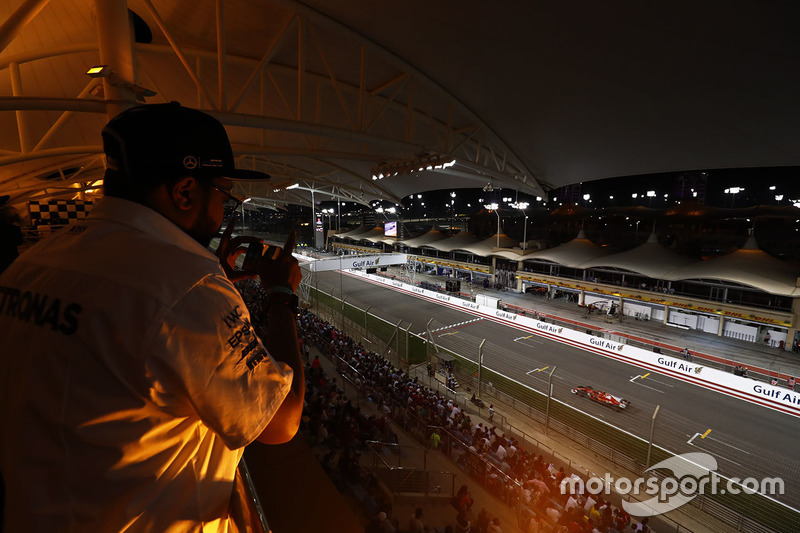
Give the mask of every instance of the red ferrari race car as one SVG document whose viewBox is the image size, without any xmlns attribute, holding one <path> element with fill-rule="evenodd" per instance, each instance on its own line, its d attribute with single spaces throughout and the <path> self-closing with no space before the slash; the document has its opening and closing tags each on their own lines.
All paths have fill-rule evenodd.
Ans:
<svg viewBox="0 0 800 533">
<path fill-rule="evenodd" d="M 629 404 L 629 401 L 620 397 L 614 396 L 605 392 L 596 390 L 589 386 L 581 386 L 571 390 L 572 393 L 582 397 L 587 397 L 596 402 L 613 408 L 619 411 L 627 408 Z"/>
</svg>

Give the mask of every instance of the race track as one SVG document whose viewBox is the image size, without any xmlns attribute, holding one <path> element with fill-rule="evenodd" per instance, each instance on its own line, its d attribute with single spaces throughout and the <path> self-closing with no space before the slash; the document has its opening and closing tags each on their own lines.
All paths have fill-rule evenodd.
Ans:
<svg viewBox="0 0 800 533">
<path fill-rule="evenodd" d="M 553 397 L 648 440 L 653 410 L 660 405 L 653 442 L 676 453 L 705 451 L 718 460 L 718 472 L 729 477 L 783 477 L 787 494 L 775 498 L 800 509 L 800 448 L 796 444 L 800 438 L 800 425 L 797 418 L 663 375 L 611 359 L 458 310 L 335 272 L 318 273 L 317 285 L 322 291 L 339 295 L 339 287 L 349 303 L 364 308 L 371 306 L 370 312 L 395 323 L 402 318 L 404 330 L 411 323 L 411 332 L 424 333 L 426 324 L 433 317 L 436 342 L 477 362 L 477 343 L 484 338 L 484 366 L 546 393 L 547 373 L 555 366 Z M 629 400 L 631 404 L 628 410 L 619 412 L 570 393 L 571 387 L 589 385 Z"/>
</svg>

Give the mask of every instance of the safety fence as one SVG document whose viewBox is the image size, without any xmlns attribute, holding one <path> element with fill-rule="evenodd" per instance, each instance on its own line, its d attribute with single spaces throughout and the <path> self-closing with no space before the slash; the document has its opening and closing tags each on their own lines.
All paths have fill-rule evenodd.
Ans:
<svg viewBox="0 0 800 533">
<path fill-rule="evenodd" d="M 649 464 L 654 464 L 676 455 L 656 445 L 650 446 L 648 441 L 554 399 L 549 400 L 547 395 L 475 362 L 465 355 L 450 351 L 410 332 L 410 323 L 403 329 L 402 320 L 394 322 L 369 312 L 370 308 L 364 309 L 316 288 L 311 288 L 309 302 L 316 307 L 315 311 L 353 338 L 362 340 L 371 350 L 384 356 L 400 368 L 411 370 L 417 365 L 443 358 L 453 362 L 456 376 L 464 383 L 474 383 L 474 377 L 479 370 L 482 374 L 480 382 L 492 385 L 481 389 L 482 394 L 490 396 L 518 413 L 538 422 L 578 443 L 615 465 L 641 476 L 646 474 L 648 450 L 650 454 Z M 737 494 L 698 495 L 689 504 L 740 531 L 757 533 L 795 531 L 795 525 L 800 522 L 800 512 L 762 494 Z M 548 448 L 502 417 L 498 417 L 498 426 L 521 442 L 556 457 L 559 453 Z M 651 523 L 656 531 L 689 531 L 666 515 L 651 517 Z M 566 464 L 580 475 L 591 475 L 588 470 L 568 460 Z M 437 381 L 431 381 L 431 386 L 456 396 L 454 392 Z M 480 413 L 480 409 L 467 404 L 464 399 L 464 407 Z"/>
<path fill-rule="evenodd" d="M 411 324 L 407 325 L 406 329 L 402 329 L 402 320 L 398 320 L 394 323 L 369 312 L 369 308 L 363 309 L 347 302 L 347 298 L 341 299 L 312 286 L 309 291 L 309 303 L 318 307 L 326 307 L 328 311 L 327 316 L 330 322 L 338 325 L 342 331 L 349 332 L 350 336 L 366 344 L 369 348 L 404 368 L 427 361 L 427 348 L 425 340 L 409 331 Z"/>
</svg>

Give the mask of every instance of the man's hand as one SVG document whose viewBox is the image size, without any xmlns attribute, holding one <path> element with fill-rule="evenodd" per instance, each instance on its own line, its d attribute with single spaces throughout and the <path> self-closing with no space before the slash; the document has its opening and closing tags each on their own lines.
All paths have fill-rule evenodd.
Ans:
<svg viewBox="0 0 800 533">
<path fill-rule="evenodd" d="M 258 269 L 258 274 L 260 278 L 262 288 L 267 289 L 271 287 L 283 285 L 289 287 L 292 291 L 296 292 L 302 278 L 302 276 L 297 259 L 292 255 L 296 242 L 296 231 L 291 231 L 286 242 L 282 248 L 273 246 L 266 246 L 265 251 L 260 261 Z"/>
<path fill-rule="evenodd" d="M 235 269 L 235 263 L 238 257 L 247 250 L 245 244 L 249 243 L 253 244 L 257 243 L 261 243 L 261 240 L 252 236 L 238 236 L 232 239 L 231 236 L 237 220 L 237 215 L 233 215 L 230 220 L 224 231 L 217 249 L 216 254 L 225 273 L 231 282 L 235 282 L 245 279 L 252 279 L 257 276 L 257 272 L 247 272 Z"/>
<path fill-rule="evenodd" d="M 281 302 L 277 305 L 270 305 L 270 296 L 266 296 L 266 302 L 269 316 L 267 334 L 263 339 L 270 354 L 276 361 L 287 364 L 294 372 L 290 391 L 269 423 L 257 438 L 260 442 L 268 444 L 279 444 L 287 442 L 293 438 L 298 430 L 302 414 L 305 395 L 305 386 L 304 367 L 301 359 L 297 336 L 295 310 Z M 285 291 L 276 288 L 286 288 L 296 292 L 302 277 L 298 263 L 292 254 L 296 241 L 296 233 L 292 231 L 283 247 L 268 246 L 260 259 L 259 266 L 259 275 L 262 287 L 270 295 L 270 289 L 279 294 Z"/>
</svg>

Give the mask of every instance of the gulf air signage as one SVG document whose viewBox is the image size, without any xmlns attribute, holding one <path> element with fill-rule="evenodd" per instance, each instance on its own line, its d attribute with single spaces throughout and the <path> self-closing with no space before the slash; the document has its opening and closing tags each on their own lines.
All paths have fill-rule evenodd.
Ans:
<svg viewBox="0 0 800 533">
<path fill-rule="evenodd" d="M 308 269 L 314 272 L 336 270 L 347 270 L 375 268 L 398 264 L 405 264 L 407 259 L 407 254 L 378 254 L 374 255 L 344 256 L 333 259 L 322 259 L 308 264 Z"/>
</svg>

